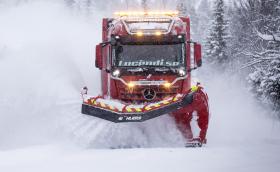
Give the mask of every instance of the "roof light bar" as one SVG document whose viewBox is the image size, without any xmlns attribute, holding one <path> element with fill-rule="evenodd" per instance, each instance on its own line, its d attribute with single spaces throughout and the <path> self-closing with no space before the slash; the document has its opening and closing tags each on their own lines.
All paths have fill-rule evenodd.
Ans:
<svg viewBox="0 0 280 172">
<path fill-rule="evenodd" d="M 126 18 L 125 21 L 128 22 L 171 22 L 171 19 L 169 18 L 139 18 L 139 17 L 137 18 L 133 17 L 135 18 L 128 17 L 130 18 Z"/>
<path fill-rule="evenodd" d="M 178 16 L 179 12 L 177 11 L 158 11 L 142 12 L 136 12 L 138 11 L 132 12 L 126 12 L 123 11 L 119 12 L 115 12 L 114 14 L 118 16 L 122 16 L 120 17 L 125 16 Z"/>
</svg>

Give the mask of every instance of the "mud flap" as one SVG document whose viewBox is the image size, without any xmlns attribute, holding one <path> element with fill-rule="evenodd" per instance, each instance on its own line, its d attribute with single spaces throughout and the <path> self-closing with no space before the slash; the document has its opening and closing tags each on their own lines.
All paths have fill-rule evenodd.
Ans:
<svg viewBox="0 0 280 172">
<path fill-rule="evenodd" d="M 84 102 L 82 106 L 82 112 L 83 114 L 92 116 L 96 117 L 113 122 L 117 123 L 126 122 L 141 122 L 161 116 L 165 114 L 168 114 L 184 107 L 191 104 L 193 101 L 193 92 L 190 93 L 185 95 L 181 97 L 178 101 L 174 101 L 171 103 L 167 104 L 163 106 L 157 107 L 153 109 L 151 108 L 147 110 L 146 109 L 140 112 L 129 112 L 131 113 L 125 112 L 121 112 L 104 108 L 99 106 L 95 106 L 94 103 L 92 104 Z"/>
</svg>

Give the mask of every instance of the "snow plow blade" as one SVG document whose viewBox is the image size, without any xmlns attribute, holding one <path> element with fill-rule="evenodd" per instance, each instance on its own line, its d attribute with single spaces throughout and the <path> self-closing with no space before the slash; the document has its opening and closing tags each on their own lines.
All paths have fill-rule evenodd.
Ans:
<svg viewBox="0 0 280 172">
<path fill-rule="evenodd" d="M 99 97 L 97 98 L 90 98 L 85 101 L 82 106 L 82 114 L 88 115 L 96 117 L 113 122 L 117 123 L 126 122 L 141 122 L 158 117 L 162 115 L 170 113 L 178 110 L 189 105 L 193 102 L 193 92 L 183 95 L 178 93 L 176 96 L 157 102 L 146 105 L 125 105 L 120 102 L 115 106 L 110 105 L 110 100 L 106 100 Z M 112 103 L 115 104 L 117 103 Z"/>
</svg>

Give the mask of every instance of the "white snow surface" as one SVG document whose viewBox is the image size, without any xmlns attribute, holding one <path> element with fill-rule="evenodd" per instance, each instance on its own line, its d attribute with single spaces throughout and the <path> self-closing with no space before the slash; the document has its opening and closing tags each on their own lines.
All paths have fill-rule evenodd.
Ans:
<svg viewBox="0 0 280 172">
<path fill-rule="evenodd" d="M 260 172 L 264 171 L 275 172 L 280 169 L 280 144 L 279 125 L 261 105 L 257 104 L 238 79 L 219 74 L 215 74 L 209 69 L 201 69 L 196 73 L 205 86 L 210 98 L 211 118 L 208 135 L 208 143 L 205 147 L 196 149 L 183 148 L 183 139 L 171 118 L 167 115 L 143 123 L 123 124 L 115 124 L 79 114 L 81 101 L 80 90 L 84 85 L 88 85 L 91 94 L 98 94 L 100 87 L 98 70 L 94 68 L 94 47 L 101 39 L 101 23 L 102 13 L 97 11 L 94 16 L 88 17 L 72 12 L 59 3 L 39 1 L 6 8 L 0 5 L 0 76 L 1 80 L 0 89 L 0 171 L 7 172 L 81 171 L 124 171 L 193 171 L 197 172 L 214 171 L 247 171 Z"/>
</svg>

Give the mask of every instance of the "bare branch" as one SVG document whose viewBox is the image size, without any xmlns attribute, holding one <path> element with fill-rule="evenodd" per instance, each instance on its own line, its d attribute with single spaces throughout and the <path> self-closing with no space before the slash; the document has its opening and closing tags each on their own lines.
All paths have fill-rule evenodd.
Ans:
<svg viewBox="0 0 280 172">
<path fill-rule="evenodd" d="M 266 41 L 271 41 L 280 42 L 280 36 L 276 36 L 275 34 L 271 33 L 270 35 L 266 34 L 263 34 L 256 30 L 257 35 L 262 39 Z"/>
</svg>

